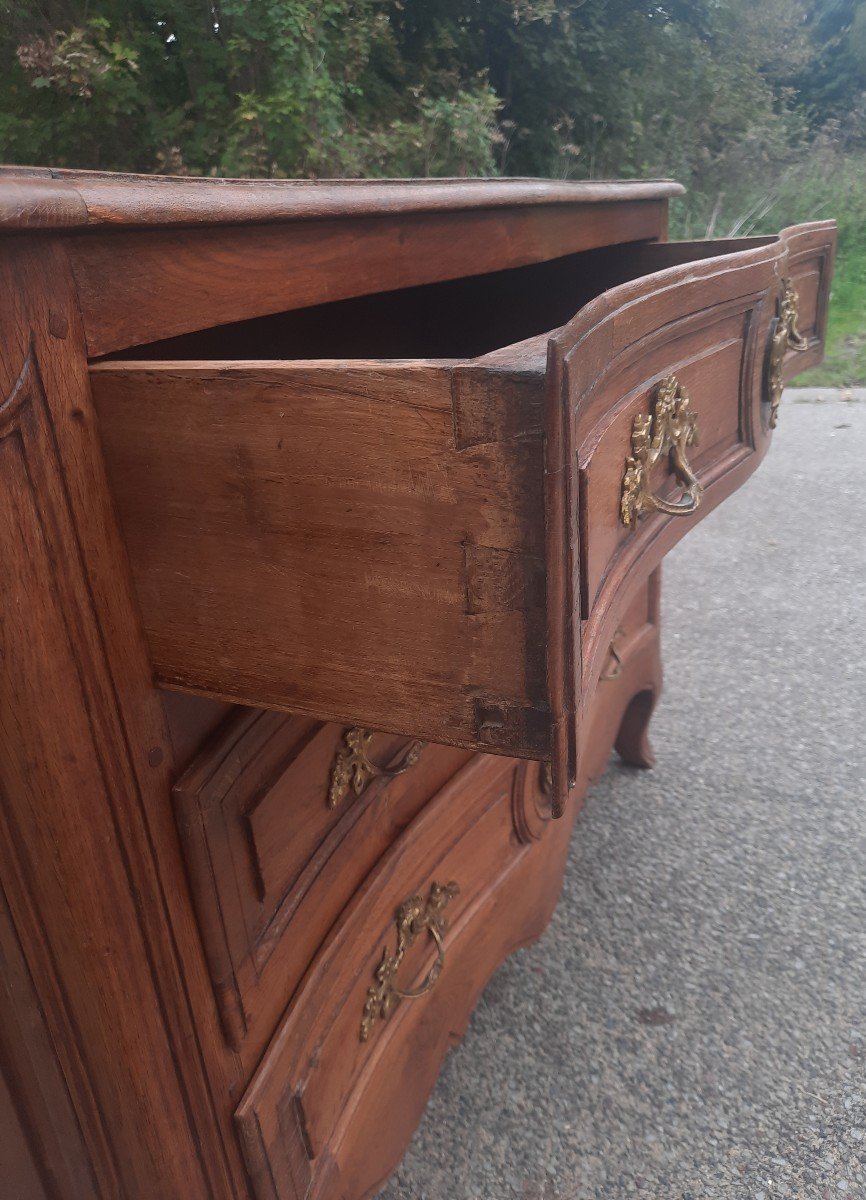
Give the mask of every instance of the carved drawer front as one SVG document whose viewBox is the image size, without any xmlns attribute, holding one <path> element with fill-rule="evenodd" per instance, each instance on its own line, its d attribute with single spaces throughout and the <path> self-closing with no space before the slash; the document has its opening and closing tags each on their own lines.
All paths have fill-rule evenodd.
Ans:
<svg viewBox="0 0 866 1200">
<path fill-rule="evenodd" d="M 538 784 L 538 765 L 533 765 L 534 784 L 509 760 L 477 756 L 423 811 L 371 875 L 316 958 L 237 1110 L 238 1127 L 258 1200 L 290 1200 L 318 1196 L 359 1200 L 391 1170 L 420 1114 L 452 1035 L 461 1033 L 481 986 L 504 955 L 537 931 L 549 872 L 536 870 L 530 882 L 525 872 L 547 845 L 542 839 L 551 813 Z"/>
<path fill-rule="evenodd" d="M 252 329 L 240 325 L 225 338 L 239 358 L 205 362 L 195 338 L 141 351 L 157 358 L 93 364 L 91 378 L 109 468 L 157 677 L 166 686 L 516 757 L 554 761 L 554 807 L 561 808 L 576 782 L 583 659 L 618 591 L 644 581 L 673 542 L 744 480 L 766 450 L 784 380 L 820 355 L 835 234 L 828 222 L 761 239 L 616 247 L 468 280 L 349 301 Z"/>
<path fill-rule="evenodd" d="M 377 860 L 421 808 L 468 760 L 468 752 L 275 713 L 248 710 L 231 717 L 174 787 L 175 806 L 204 944 L 226 1036 L 250 1063 L 272 1032 L 291 995 L 335 919 Z"/>
<path fill-rule="evenodd" d="M 636 563 L 646 572 L 718 497 L 712 487 L 746 461 L 763 442 L 760 417 L 762 349 L 767 337 L 775 289 L 773 273 L 758 271 L 747 294 L 731 296 L 732 285 L 742 282 L 735 274 L 708 280 L 701 311 L 695 314 L 690 297 L 678 314 L 668 297 L 661 321 L 648 328 L 639 319 L 655 298 L 646 294 L 632 304 L 631 327 L 639 336 L 608 356 L 603 368 L 590 376 L 575 362 L 567 396 L 573 408 L 579 475 L 580 612 L 585 620 L 624 581 L 631 582 Z"/>
<path fill-rule="evenodd" d="M 803 348 L 787 345 L 785 376 L 793 378 L 799 372 L 820 362 L 826 331 L 835 244 L 835 238 L 829 235 L 825 225 L 798 227 L 787 231 L 787 253 L 786 276 L 793 286 L 798 303 L 797 322 L 798 332 L 807 345 Z"/>
<path fill-rule="evenodd" d="M 592 325 L 580 317 L 555 340 L 562 359 L 563 395 L 570 409 L 579 468 L 580 609 L 584 620 L 627 576 L 631 584 L 636 563 L 645 575 L 699 516 L 729 492 L 745 460 L 766 448 L 766 431 L 776 423 L 770 397 L 776 386 L 820 357 L 832 263 L 833 231 L 820 226 L 784 232 L 785 258 L 768 272 L 760 249 L 709 260 L 685 275 L 680 267 L 647 277 L 641 287 L 615 289 L 599 303 Z M 659 247 L 657 257 L 688 255 L 688 243 Z M 774 336 L 783 354 L 776 370 L 772 364 Z M 654 247 L 643 252 L 651 261 Z"/>
<path fill-rule="evenodd" d="M 645 247 L 642 263 L 694 256 L 694 263 L 671 267 L 606 292 L 552 338 L 553 374 L 562 422 L 559 460 L 568 483 L 552 497 L 548 560 L 559 536 L 565 568 L 556 606 L 549 605 L 550 639 L 563 645 L 560 703 L 564 717 L 554 755 L 554 786 L 560 795 L 578 775 L 581 724 L 587 713 L 587 665 L 599 661 L 615 633 L 615 613 L 687 529 L 743 482 L 768 448 L 773 412 L 770 363 L 778 333 L 783 355 L 805 360 L 823 329 L 813 325 L 813 342 L 802 336 L 784 304 L 791 289 L 789 255 L 797 251 L 801 274 L 807 261 L 824 261 L 825 269 L 812 275 L 826 291 L 835 235 L 832 225 L 820 224 L 784 232 L 777 241 L 759 238 L 751 248 L 738 241 L 725 255 L 707 258 L 707 244 Z"/>
</svg>

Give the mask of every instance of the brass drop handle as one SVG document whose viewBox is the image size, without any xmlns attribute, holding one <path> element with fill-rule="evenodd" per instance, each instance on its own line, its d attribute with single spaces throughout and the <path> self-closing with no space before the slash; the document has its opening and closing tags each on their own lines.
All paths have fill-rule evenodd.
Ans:
<svg viewBox="0 0 866 1200">
<path fill-rule="evenodd" d="M 687 461 L 687 447 L 697 444 L 697 415 L 691 410 L 689 396 L 673 374 L 664 378 L 658 386 L 652 412 L 647 415 L 639 414 L 634 417 L 631 441 L 632 451 L 625 464 L 621 498 L 621 520 L 627 526 L 634 526 L 641 515 L 656 510 L 672 515 L 689 515 L 699 507 L 704 490 Z M 671 467 L 686 490 L 678 501 L 668 501 L 654 494 L 651 487 L 651 470 L 664 455 L 668 455 Z"/>
<path fill-rule="evenodd" d="M 779 303 L 779 314 L 771 331 L 767 369 L 767 389 L 770 408 L 769 425 L 771 429 L 776 428 L 784 383 L 782 374 L 784 361 L 789 349 L 801 353 L 809 349 L 809 341 L 801 335 L 798 329 L 799 311 L 799 298 L 795 287 L 791 280 L 785 278 L 782 282 L 782 287 Z"/>
<path fill-rule="evenodd" d="M 444 907 L 461 891 L 455 881 L 444 885 L 433 882 L 426 903 L 419 894 L 412 897 L 399 907 L 396 914 L 397 936 L 396 951 L 392 954 L 386 949 L 375 971 L 375 983 L 368 988 L 360 1030 L 360 1042 L 366 1042 L 377 1019 L 387 1020 L 399 1000 L 418 998 L 431 990 L 438 980 L 445 965 L 445 950 L 443 938 L 448 923 L 443 914 Z M 396 977 L 408 949 L 424 931 L 428 933 L 437 947 L 437 957 L 422 983 L 411 989 L 398 988 Z"/>
<path fill-rule="evenodd" d="M 346 731 L 343 738 L 344 745 L 337 752 L 331 770 L 328 798 L 328 808 L 335 808 L 351 790 L 359 798 L 374 778 L 393 778 L 405 772 L 418 762 L 427 743 L 417 740 L 412 742 L 403 757 L 397 765 L 389 769 L 376 765 L 370 758 L 368 753 L 374 732 L 354 726 Z"/>
</svg>

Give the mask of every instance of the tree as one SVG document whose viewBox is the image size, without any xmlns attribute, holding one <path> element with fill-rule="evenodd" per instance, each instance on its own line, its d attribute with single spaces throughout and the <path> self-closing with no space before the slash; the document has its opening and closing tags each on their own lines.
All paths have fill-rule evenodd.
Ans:
<svg viewBox="0 0 866 1200">
<path fill-rule="evenodd" d="M 97 17 L 85 0 L 26 0 L 7 7 L 0 37 L 0 147 L 6 159 L 101 168 L 269 176 L 498 173 L 571 176 L 674 174 L 692 188 L 696 221 L 760 174 L 774 175 L 802 146 L 809 117 L 797 92 L 820 56 L 852 56 L 861 5 L 845 0 L 676 0 L 252 0 L 167 0 L 160 9 L 142 0 L 101 2 Z"/>
</svg>

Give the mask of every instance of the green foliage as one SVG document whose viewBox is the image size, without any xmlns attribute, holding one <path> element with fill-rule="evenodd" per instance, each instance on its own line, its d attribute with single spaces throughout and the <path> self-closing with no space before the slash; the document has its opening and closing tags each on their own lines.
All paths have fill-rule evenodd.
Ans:
<svg viewBox="0 0 866 1200">
<path fill-rule="evenodd" d="M 400 0 L 223 0 L 209 5 L 183 0 L 158 8 L 142 2 L 100 4 L 96 18 L 86 0 L 56 6 L 25 2 L 6 9 L 0 31 L 0 152 L 5 160 L 96 168 L 262 176 L 303 176 L 383 174 L 493 173 L 499 168 L 495 152 L 502 138 L 497 119 L 501 104 L 482 69 L 406 62 L 400 42 Z"/>
<path fill-rule="evenodd" d="M 295 177 L 520 174 L 578 178 L 671 175 L 686 184 L 688 195 L 673 207 L 672 230 L 681 237 L 761 232 L 785 221 L 832 213 L 840 222 L 840 253 L 833 313 L 832 372 L 866 375 L 860 321 L 866 298 L 866 176 L 866 0 L 471 0 L 155 0 L 0 0 L 0 157 L 7 161 L 148 172 Z"/>
<path fill-rule="evenodd" d="M 796 99 L 814 65 L 856 62 L 858 22 L 866 7 L 851 0 L 557 0 L 258 0 L 162 1 L 20 0 L 0 7 L 0 152 L 6 159 L 101 168 L 271 176 L 474 173 L 538 174 L 565 177 L 673 173 L 691 188 L 689 222 L 700 223 L 717 205 L 719 191 L 738 187 L 757 171 L 774 172 L 803 138 L 815 114 Z M 866 84 L 851 67 L 845 99 Z"/>
<path fill-rule="evenodd" d="M 854 106 L 861 104 L 866 86 L 866 4 L 861 0 L 811 0 L 807 16 L 814 52 L 811 59 L 795 78 L 800 101 L 809 112 L 813 125 L 819 128 L 829 118 L 844 119 Z"/>
<path fill-rule="evenodd" d="M 828 138 L 818 139 L 808 160 L 788 173 L 763 224 L 765 231 L 802 220 L 832 217 L 838 224 L 839 236 L 836 270 L 834 276 L 825 362 L 818 368 L 802 376 L 799 383 L 850 386 L 866 384 L 866 157 L 842 151 Z"/>
</svg>

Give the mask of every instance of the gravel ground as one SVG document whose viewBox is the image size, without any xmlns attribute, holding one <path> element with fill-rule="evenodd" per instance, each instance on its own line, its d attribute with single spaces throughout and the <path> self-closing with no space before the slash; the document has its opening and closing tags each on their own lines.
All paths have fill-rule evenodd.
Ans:
<svg viewBox="0 0 866 1200">
<path fill-rule="evenodd" d="M 482 998 L 461 1049 L 450 1056 L 406 1159 L 379 1200 L 615 1200 L 630 1196 L 667 1200 L 852 1200 L 866 1197 L 866 514 L 866 392 L 788 391 L 771 454 L 747 486 L 702 523 L 666 560 L 662 622 L 667 688 L 653 722 L 656 770 L 636 773 L 613 763 L 578 821 L 562 900 L 546 936 L 500 968 Z"/>
</svg>

